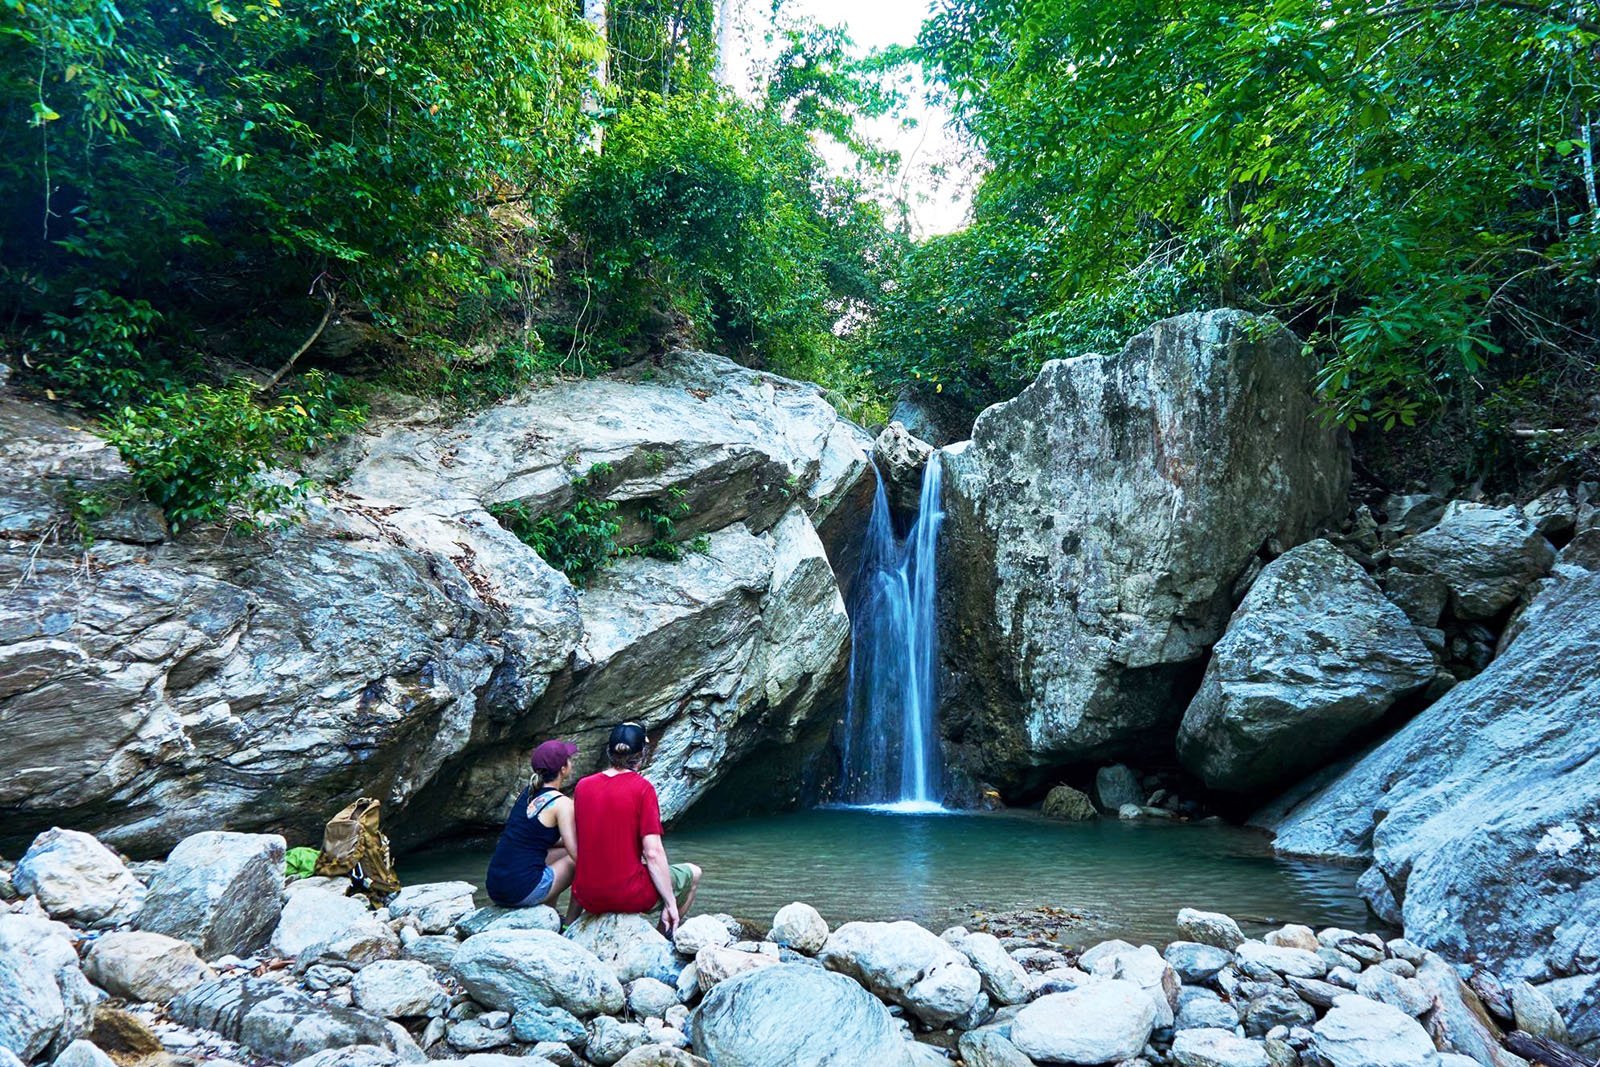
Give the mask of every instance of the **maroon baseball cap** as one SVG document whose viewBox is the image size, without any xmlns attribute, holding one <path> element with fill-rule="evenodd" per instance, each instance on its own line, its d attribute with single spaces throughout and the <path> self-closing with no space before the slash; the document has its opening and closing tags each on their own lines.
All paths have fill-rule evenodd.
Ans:
<svg viewBox="0 0 1600 1067">
<path fill-rule="evenodd" d="M 569 760 L 577 754 L 578 746 L 574 743 L 558 740 L 549 740 L 536 747 L 530 757 L 530 765 L 533 770 L 553 775 L 559 773 Z"/>
</svg>

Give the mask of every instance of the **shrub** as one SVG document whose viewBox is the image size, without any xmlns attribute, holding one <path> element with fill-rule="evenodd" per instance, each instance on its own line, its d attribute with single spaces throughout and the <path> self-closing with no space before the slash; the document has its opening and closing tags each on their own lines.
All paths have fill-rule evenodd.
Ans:
<svg viewBox="0 0 1600 1067">
<path fill-rule="evenodd" d="M 254 386 L 245 380 L 220 388 L 202 384 L 156 396 L 137 406 L 127 406 L 106 421 L 106 435 L 129 465 L 135 483 L 178 530 L 233 514 L 246 529 L 256 528 L 267 515 L 292 507 L 312 486 L 305 478 L 285 482 L 266 473 L 285 453 L 304 452 L 319 442 L 349 431 L 360 421 L 360 411 L 340 405 L 335 385 L 317 372 L 306 375 L 303 391 L 268 404 L 259 403 Z"/>
<path fill-rule="evenodd" d="M 572 478 L 573 498 L 567 508 L 535 517 L 521 501 L 493 504 L 488 510 L 506 529 L 531 548 L 547 563 L 566 574 L 575 585 L 583 586 L 592 575 L 618 555 L 615 537 L 621 528 L 615 517 L 618 505 L 601 497 L 603 481 L 613 472 L 610 464 L 596 463 L 585 474 Z"/>
</svg>

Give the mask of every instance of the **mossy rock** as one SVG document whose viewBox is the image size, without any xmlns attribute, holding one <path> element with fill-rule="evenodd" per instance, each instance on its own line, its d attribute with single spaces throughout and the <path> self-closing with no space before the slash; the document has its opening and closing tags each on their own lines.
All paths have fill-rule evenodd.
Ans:
<svg viewBox="0 0 1600 1067">
<path fill-rule="evenodd" d="M 1068 786 L 1060 785 L 1050 789 L 1043 804 L 1043 814 L 1048 817 L 1066 821 L 1088 821 L 1098 817 L 1098 813 L 1087 794 Z"/>
</svg>

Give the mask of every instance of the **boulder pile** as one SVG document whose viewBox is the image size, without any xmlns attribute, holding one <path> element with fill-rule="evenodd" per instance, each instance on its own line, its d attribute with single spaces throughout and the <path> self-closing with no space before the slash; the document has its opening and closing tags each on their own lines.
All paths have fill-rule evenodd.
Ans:
<svg viewBox="0 0 1600 1067">
<path fill-rule="evenodd" d="M 805 902 L 787 904 L 762 929 L 725 915 L 694 915 L 668 939 L 643 915 L 584 916 L 563 933 L 553 909 L 477 908 L 470 883 L 413 885 L 376 910 L 329 878 L 283 882 L 281 837 L 203 832 L 181 842 L 166 862 L 132 869 L 98 842 L 55 829 L 41 836 L 3 882 L 13 899 L 0 910 L 0 1064 L 105 1067 L 162 1052 L 201 1060 L 303 1067 L 388 1067 L 443 1058 L 471 1067 L 911 1067 L 952 1062 L 973 1067 L 1116 1064 L 1120 1067 L 1517 1067 L 1525 1062 L 1501 1049 L 1501 1022 L 1559 1040 L 1566 1036 L 1557 1007 L 1539 986 L 1457 968 L 1412 942 L 1359 931 L 1286 926 L 1252 937 L 1227 915 L 1186 910 L 1177 919 L 1187 938 L 1158 949 L 1113 939 L 1076 952 L 1058 944 L 955 927 L 938 935 L 912 922 L 847 922 L 835 928 Z"/>
</svg>

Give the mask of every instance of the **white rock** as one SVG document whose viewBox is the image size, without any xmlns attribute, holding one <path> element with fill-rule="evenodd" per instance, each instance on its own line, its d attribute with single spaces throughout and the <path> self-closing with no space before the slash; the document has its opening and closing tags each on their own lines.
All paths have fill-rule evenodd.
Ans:
<svg viewBox="0 0 1600 1067">
<path fill-rule="evenodd" d="M 772 941 L 802 953 L 810 955 L 820 951 L 830 934 L 827 923 L 816 909 L 803 902 L 794 902 L 779 909 L 774 918 L 769 936 Z"/>
<path fill-rule="evenodd" d="M 908 1052 L 893 1019 L 883 1004 L 847 977 L 805 964 L 793 963 L 755 970 L 714 987 L 708 994 L 695 1017 L 692 1036 L 694 1051 L 714 1064 L 742 1067 L 844 1067 L 858 1064 L 873 1067 L 910 1067 Z"/>
<path fill-rule="evenodd" d="M 1426 1031 L 1416 1021 L 1397 1008 L 1354 995 L 1339 998 L 1325 1017 L 1313 1027 L 1312 1049 L 1333 1067 L 1431 1067 L 1436 1049 Z"/>
<path fill-rule="evenodd" d="M 208 960 L 228 953 L 248 955 L 264 945 L 279 916 L 284 894 L 283 868 L 285 840 L 277 835 L 206 831 L 186 837 L 174 848 L 153 879 L 136 921 L 137 927 L 189 941 Z"/>
<path fill-rule="evenodd" d="M 1098 955 L 1093 961 L 1089 971 L 1096 979 L 1122 979 L 1138 985 L 1149 993 L 1156 1008 L 1156 1028 L 1173 1026 L 1181 983 L 1175 971 L 1152 946 L 1142 946 Z"/>
<path fill-rule="evenodd" d="M 406 886 L 388 903 L 391 918 L 415 917 L 423 933 L 438 934 L 451 930 L 457 922 L 477 910 L 473 900 L 474 888 L 469 882 L 443 882 Z"/>
<path fill-rule="evenodd" d="M 692 958 L 702 949 L 708 946 L 725 947 L 733 941 L 733 935 L 721 920 L 711 915 L 701 914 L 685 919 L 674 933 L 673 946 L 679 954 Z"/>
<path fill-rule="evenodd" d="M 341 1048 L 328 1049 L 296 1061 L 291 1067 L 396 1067 L 400 1062 L 399 1056 L 390 1049 L 375 1045 L 354 1045 Z M 213 1066 L 215 1061 L 210 1061 Z"/>
<path fill-rule="evenodd" d="M 384 960 L 371 963 L 357 973 L 351 984 L 355 1005 L 361 1009 L 386 1018 L 405 1018 L 441 1015 L 449 1005 L 449 995 L 435 979 L 433 969 L 425 963 L 407 960 Z"/>
<path fill-rule="evenodd" d="M 12 883 L 21 895 L 33 895 L 51 916 L 89 925 L 105 920 L 118 921 L 132 918 L 142 903 L 144 888 L 118 856 L 91 835 L 77 831 L 54 828 L 38 835 L 20 860 L 12 874 Z"/>
<path fill-rule="evenodd" d="M 372 917 L 371 909 L 363 898 L 349 896 L 329 889 L 308 887 L 291 889 L 267 945 L 273 953 L 286 957 L 297 957 L 309 946 L 329 939 L 359 922 Z"/>
<path fill-rule="evenodd" d="M 1242 966 L 1262 968 L 1281 975 L 1290 975 L 1303 978 L 1321 978 L 1328 973 L 1328 963 L 1313 952 L 1300 949 L 1276 947 L 1257 941 L 1247 941 L 1236 948 L 1236 956 Z"/>
<path fill-rule="evenodd" d="M 610 1067 L 636 1048 L 649 1044 L 653 1041 L 643 1025 L 628 1023 L 603 1015 L 596 1018 L 590 1026 L 588 1041 L 584 1050 L 585 1058 L 600 1067 Z"/>
<path fill-rule="evenodd" d="M 1314 931 L 1309 926 L 1290 924 L 1269 932 L 1262 938 L 1266 944 L 1278 947 L 1299 949 L 1314 953 L 1320 948 L 1320 943 Z"/>
<path fill-rule="evenodd" d="M 89 1028 L 95 1004 L 103 997 L 84 977 L 68 929 L 58 922 L 17 914 L 0 914 L 0 1048 L 8 1048 L 27 1063 L 45 1054 L 57 1054 Z"/>
<path fill-rule="evenodd" d="M 464 942 L 452 965 L 452 972 L 476 1001 L 491 1008 L 513 1010 L 529 999 L 562 1007 L 580 1018 L 623 1011 L 625 1000 L 622 988 L 612 970 L 592 953 L 572 941 L 547 931 L 501 930 L 475 935 Z"/>
<path fill-rule="evenodd" d="M 902 921 L 890 923 L 847 922 L 832 933 L 817 958 L 827 967 L 853 977 L 873 993 L 911 1011 L 929 1025 L 944 1025 L 968 1013 L 981 990 L 981 979 L 962 954 L 918 924 Z"/>
<path fill-rule="evenodd" d="M 1186 908 L 1180 911 L 1177 917 L 1177 924 L 1194 942 L 1235 950 L 1246 940 L 1237 923 L 1227 915 Z"/>
<path fill-rule="evenodd" d="M 1008 954 L 995 936 L 988 933 L 978 932 L 968 934 L 954 942 L 956 948 L 965 955 L 982 980 L 982 988 L 995 1003 L 1005 1005 L 1024 1003 L 1029 997 L 1030 981 L 1026 971 Z"/>
<path fill-rule="evenodd" d="M 1416 979 L 1402 977 L 1384 969 L 1375 967 L 1364 971 L 1357 979 L 1355 990 L 1359 995 L 1390 1005 L 1413 1017 L 1419 1016 L 1433 1007 L 1433 999 Z"/>
<path fill-rule="evenodd" d="M 746 952 L 731 948 L 708 946 L 701 949 L 693 962 L 700 991 L 707 991 L 716 985 L 746 971 L 779 964 L 779 960 L 775 957 L 760 952 Z"/>
<path fill-rule="evenodd" d="M 103 1051 L 87 1040 L 79 1039 L 70 1043 L 67 1047 L 55 1060 L 51 1067 L 115 1067 L 114 1061 Z"/>
<path fill-rule="evenodd" d="M 1181 1067 L 1273 1067 L 1265 1048 L 1261 1043 L 1236 1036 L 1230 1030 L 1216 1029 L 1187 1029 L 1175 1035 L 1171 1051 L 1174 1062 Z"/>
<path fill-rule="evenodd" d="M 1135 1057 L 1143 1050 L 1155 1025 L 1157 1006 L 1146 990 L 1130 981 L 1112 980 L 1090 984 L 1070 992 L 1045 995 L 1020 1009 L 1012 1023 L 1010 1041 L 1023 1053 L 1042 1062 L 1074 1064 L 1108 1064 Z"/>
<path fill-rule="evenodd" d="M 103 935 L 94 942 L 84 960 L 84 970 L 90 980 L 115 996 L 133 1001 L 165 1003 L 200 984 L 216 977 L 216 972 L 203 961 L 188 942 L 146 931 L 119 931 Z"/>
<path fill-rule="evenodd" d="M 575 944 L 582 946 L 611 968 L 621 984 L 642 977 L 654 977 L 664 981 L 674 981 L 681 969 L 671 944 L 648 917 L 638 914 L 611 913 L 598 915 L 586 913 L 569 926 L 565 936 Z"/>
<path fill-rule="evenodd" d="M 664 1019 L 669 1011 L 679 1005 L 676 989 L 657 979 L 646 977 L 629 982 L 626 992 L 628 1010 L 640 1019 L 654 1017 Z"/>
</svg>

